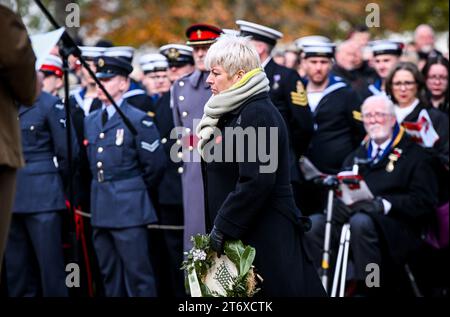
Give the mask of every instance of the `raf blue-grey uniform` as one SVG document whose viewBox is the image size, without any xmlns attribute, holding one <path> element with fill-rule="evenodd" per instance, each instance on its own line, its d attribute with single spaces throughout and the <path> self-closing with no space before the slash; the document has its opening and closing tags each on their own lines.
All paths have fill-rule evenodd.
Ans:
<svg viewBox="0 0 450 317">
<path fill-rule="evenodd" d="M 68 170 L 66 130 L 66 119 L 64 107 L 59 99 L 43 91 L 31 108 L 21 106 L 19 110 L 19 116 L 22 138 L 22 143 L 26 164 L 24 168 L 18 171 L 15 201 L 13 209 L 13 215 L 5 258 L 7 282 L 9 296 L 15 297 L 30 296 L 68 296 L 68 290 L 65 283 L 66 274 L 64 266 L 63 249 L 61 237 L 61 213 L 66 210 L 63 179 L 67 180 Z M 73 157 L 77 157 L 78 147 L 74 132 L 72 132 Z"/>
<path fill-rule="evenodd" d="M 157 186 L 165 165 L 165 154 L 160 142 L 158 130 L 150 117 L 124 101 L 117 103 L 138 132 L 137 136 L 133 135 L 112 106 L 94 112 L 85 118 L 85 137 L 88 143 L 87 150 L 90 167 L 93 177 L 91 188 L 91 207 L 94 244 L 104 282 L 106 296 L 156 296 L 156 290 L 153 271 L 148 254 L 149 250 L 147 224 L 157 221 L 155 209 L 148 192 Z M 102 122 L 103 111 L 108 111 L 109 118 L 103 127 Z"/>
</svg>

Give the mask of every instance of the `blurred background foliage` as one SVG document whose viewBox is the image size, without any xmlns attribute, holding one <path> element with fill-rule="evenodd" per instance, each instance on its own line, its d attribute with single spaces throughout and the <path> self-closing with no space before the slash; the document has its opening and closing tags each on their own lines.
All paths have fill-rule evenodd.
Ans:
<svg viewBox="0 0 450 317">
<path fill-rule="evenodd" d="M 367 16 L 366 5 L 370 3 L 376 3 L 380 9 L 380 27 L 370 29 L 373 37 L 383 37 L 386 32 L 396 32 L 413 31 L 418 24 L 428 23 L 437 31 L 448 31 L 449 0 L 424 1 L 420 0 L 384 0 L 370 1 L 348 0 L 201 0 L 79 0 L 44 0 L 42 1 L 57 18 L 62 23 L 69 12 L 64 11 L 68 3 L 79 3 L 80 9 L 81 27 L 70 30 L 71 34 L 76 34 L 83 38 L 105 38 L 117 45 L 131 45 L 137 47 L 144 45 L 159 46 L 169 42 L 185 42 L 184 30 L 192 23 L 210 23 L 225 28 L 236 29 L 235 20 L 243 19 L 269 26 L 282 31 L 285 35 L 281 43 L 288 43 L 303 35 L 320 34 L 335 39 L 344 39 L 353 25 L 364 24 Z M 32 29 L 42 32 L 52 29 L 32 0 L 9 0 L 15 2 L 27 25 Z"/>
</svg>

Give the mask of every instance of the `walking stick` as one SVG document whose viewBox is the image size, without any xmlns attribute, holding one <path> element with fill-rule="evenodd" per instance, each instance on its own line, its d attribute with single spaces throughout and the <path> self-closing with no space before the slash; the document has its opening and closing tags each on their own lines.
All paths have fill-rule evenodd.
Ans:
<svg viewBox="0 0 450 317">
<path fill-rule="evenodd" d="M 331 229 L 332 224 L 331 224 L 333 209 L 334 190 L 338 187 L 339 183 L 337 178 L 334 176 L 328 176 L 323 179 L 322 184 L 324 187 L 328 188 L 328 194 L 326 214 L 326 218 L 325 235 L 324 242 L 323 255 L 321 265 L 322 271 L 321 280 L 325 290 L 328 291 L 328 275 L 329 269 L 330 251 Z"/>
</svg>

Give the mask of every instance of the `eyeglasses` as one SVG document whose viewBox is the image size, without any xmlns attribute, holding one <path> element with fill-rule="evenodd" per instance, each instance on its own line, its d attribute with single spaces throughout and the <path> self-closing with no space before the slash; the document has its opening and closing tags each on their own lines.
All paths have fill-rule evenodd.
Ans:
<svg viewBox="0 0 450 317">
<path fill-rule="evenodd" d="M 407 89 L 412 89 L 416 84 L 416 82 L 414 81 L 405 81 L 403 82 L 393 82 L 392 84 L 393 88 L 398 89 L 400 89 L 402 86 L 406 88 Z"/>
<path fill-rule="evenodd" d="M 435 75 L 427 77 L 427 80 L 431 81 L 435 81 L 444 82 L 448 80 L 448 77 L 446 76 L 436 76 Z"/>
<path fill-rule="evenodd" d="M 377 121 L 381 121 L 383 120 L 390 115 L 392 115 L 388 113 L 377 112 L 373 113 L 363 113 L 362 116 L 363 121 L 367 122 L 371 120 L 373 118 Z"/>
</svg>

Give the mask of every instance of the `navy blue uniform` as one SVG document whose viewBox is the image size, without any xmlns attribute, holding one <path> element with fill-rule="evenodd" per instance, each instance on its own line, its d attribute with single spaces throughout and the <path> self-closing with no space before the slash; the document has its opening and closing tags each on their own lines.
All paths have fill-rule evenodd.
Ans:
<svg viewBox="0 0 450 317">
<path fill-rule="evenodd" d="M 269 95 L 273 103 L 277 108 L 283 117 L 288 128 L 288 131 L 291 142 L 291 147 L 297 159 L 305 152 L 310 141 L 313 131 L 313 121 L 312 114 L 307 102 L 307 98 L 305 94 L 303 83 L 298 73 L 293 70 L 277 64 L 271 59 L 264 68 L 270 83 L 270 90 Z"/>
<path fill-rule="evenodd" d="M 21 106 L 19 110 L 19 115 L 22 137 L 22 143 L 26 164 L 25 168 L 18 172 L 15 202 L 13 210 L 13 216 L 5 258 L 9 296 L 35 296 L 40 294 L 39 285 L 40 279 L 42 296 L 67 296 L 68 292 L 65 283 L 65 276 L 61 237 L 61 216 L 60 211 L 65 210 L 64 185 L 63 180 L 68 173 L 66 130 L 66 123 L 64 107 L 59 99 L 43 91 L 34 105 L 29 108 Z M 72 133 L 73 157 L 77 157 L 78 145 L 74 133 Z"/>
<path fill-rule="evenodd" d="M 306 155 L 311 161 L 321 172 L 331 174 L 338 174 L 345 158 L 355 149 L 359 146 L 365 135 L 365 131 L 361 119 L 360 107 L 361 102 L 357 95 L 349 85 L 336 76 L 329 76 L 329 83 L 327 87 L 323 92 L 323 96 L 315 109 L 313 113 L 314 123 L 314 133 L 308 148 Z M 321 212 L 325 206 L 326 200 L 326 192 L 309 183 L 304 183 L 301 189 L 301 210 L 309 214 L 315 212 Z"/>
<path fill-rule="evenodd" d="M 124 101 L 121 105 L 121 109 L 138 131 L 138 136 L 133 136 L 117 112 L 102 126 L 102 109 L 89 115 L 85 120 L 85 138 L 88 144 L 87 151 L 90 167 L 93 177 L 91 188 L 91 221 L 94 228 L 94 243 L 105 286 L 106 296 L 156 296 L 156 291 L 152 267 L 148 255 L 148 241 L 146 225 L 157 221 L 154 205 L 148 196 L 148 190 L 154 190 L 158 184 L 164 168 L 166 158 L 163 149 L 160 145 L 159 134 L 153 120 L 147 115 Z"/>
<path fill-rule="evenodd" d="M 269 95 L 273 103 L 277 108 L 283 117 L 288 128 L 290 157 L 289 163 L 290 167 L 290 177 L 294 192 L 294 196 L 297 206 L 301 207 L 301 198 L 299 184 L 301 178 L 298 163 L 298 158 L 306 151 L 312 136 L 313 130 L 313 120 L 311 111 L 307 101 L 305 89 L 300 77 L 296 71 L 276 64 L 271 58 L 264 69 L 270 82 L 270 90 Z"/>
</svg>

